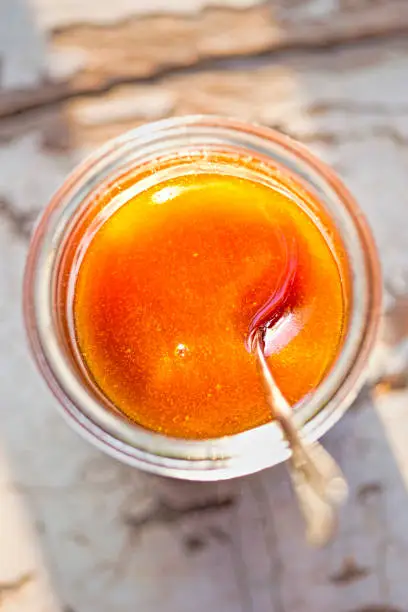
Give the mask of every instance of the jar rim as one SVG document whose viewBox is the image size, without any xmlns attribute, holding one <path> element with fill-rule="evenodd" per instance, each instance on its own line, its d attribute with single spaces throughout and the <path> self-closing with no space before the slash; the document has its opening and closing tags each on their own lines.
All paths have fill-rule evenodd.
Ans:
<svg viewBox="0 0 408 612">
<path fill-rule="evenodd" d="M 209 147 L 220 142 L 235 146 L 245 146 L 253 155 L 260 154 L 289 168 L 319 192 L 318 198 L 325 205 L 330 204 L 339 216 L 339 230 L 352 266 L 351 281 L 354 295 L 347 335 L 333 368 L 307 401 L 297 409 L 296 418 L 305 435 L 312 440 L 318 439 L 336 423 L 356 396 L 364 381 L 364 366 L 376 339 L 381 303 L 381 276 L 378 256 L 370 230 L 354 199 L 334 172 L 299 143 L 273 129 L 233 119 L 208 115 L 195 115 L 167 119 L 138 127 L 108 142 L 77 167 L 54 196 L 37 226 L 32 239 L 27 260 L 24 283 L 24 317 L 30 345 L 40 371 L 56 397 L 64 415 L 79 432 L 108 453 L 125 462 L 156 473 L 197 480 L 215 480 L 242 475 L 279 463 L 288 457 L 289 450 L 278 426 L 272 422 L 238 434 L 211 440 L 187 440 L 171 438 L 145 429 L 106 409 L 82 386 L 67 362 L 53 329 L 52 277 L 59 246 L 68 222 L 86 196 L 101 182 L 125 163 L 137 164 L 146 154 L 166 151 L 171 144 L 184 142 L 191 147 L 200 142 Z"/>
</svg>

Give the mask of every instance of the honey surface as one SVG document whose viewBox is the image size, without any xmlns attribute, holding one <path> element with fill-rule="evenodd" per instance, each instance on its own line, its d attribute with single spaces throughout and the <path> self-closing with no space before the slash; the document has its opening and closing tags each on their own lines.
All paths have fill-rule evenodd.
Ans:
<svg viewBox="0 0 408 612">
<path fill-rule="evenodd" d="M 266 346 L 270 366 L 283 394 L 293 404 L 319 384 L 336 356 L 342 334 L 344 307 L 338 266 L 324 236 L 310 216 L 289 195 L 262 184 L 226 175 L 208 173 L 184 176 L 161 183 L 133 197 L 107 219 L 93 237 L 82 260 L 75 289 L 74 312 L 77 341 L 89 372 L 102 391 L 122 413 L 147 428 L 172 436 L 187 438 L 217 437 L 244 431 L 266 422 L 271 418 L 254 357 L 246 348 L 249 328 L 271 317 L 277 321 L 267 333 Z"/>
</svg>

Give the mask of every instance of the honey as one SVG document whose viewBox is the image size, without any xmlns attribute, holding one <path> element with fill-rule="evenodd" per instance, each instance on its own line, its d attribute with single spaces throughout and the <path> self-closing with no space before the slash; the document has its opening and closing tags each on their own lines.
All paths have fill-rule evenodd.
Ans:
<svg viewBox="0 0 408 612">
<path fill-rule="evenodd" d="M 334 242 L 330 242 L 331 230 L 318 214 L 286 189 L 226 173 L 205 171 L 200 173 L 186 173 L 161 181 L 133 195 L 101 223 L 86 246 L 78 268 L 73 305 L 76 340 L 88 373 L 102 392 L 122 414 L 145 428 L 170 436 L 187 439 L 212 438 L 238 433 L 268 422 L 271 417 L 249 340 L 252 329 L 259 325 L 267 325 L 265 340 L 268 363 L 281 390 L 291 404 L 295 404 L 318 386 L 334 362 L 342 341 L 346 310 L 341 272 Z"/>
</svg>

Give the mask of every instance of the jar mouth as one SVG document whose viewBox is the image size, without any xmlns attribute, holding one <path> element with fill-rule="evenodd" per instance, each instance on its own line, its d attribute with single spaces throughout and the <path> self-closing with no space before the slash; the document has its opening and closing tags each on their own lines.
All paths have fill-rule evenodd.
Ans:
<svg viewBox="0 0 408 612">
<path fill-rule="evenodd" d="M 278 426 L 272 422 L 238 434 L 210 440 L 185 440 L 166 436 L 147 430 L 107 407 L 84 385 L 63 344 L 55 311 L 55 275 L 63 242 L 72 225 L 73 218 L 87 198 L 96 194 L 100 185 L 129 168 L 141 167 L 149 161 L 174 151 L 194 151 L 202 147 L 212 150 L 221 147 L 243 151 L 276 167 L 284 168 L 313 193 L 337 228 L 348 258 L 352 299 L 350 306 L 348 328 L 334 366 L 314 392 L 296 405 L 295 418 L 306 436 L 313 440 L 324 434 L 342 415 L 356 395 L 364 380 L 364 365 L 374 343 L 378 326 L 381 297 L 381 280 L 378 259 L 371 234 L 353 198 L 332 171 L 301 145 L 271 129 L 214 116 L 190 116 L 161 121 L 137 128 L 108 143 L 75 170 L 52 200 L 34 233 L 26 266 L 24 289 L 24 312 L 29 341 L 38 366 L 71 424 L 97 446 L 125 462 L 158 473 L 198 480 L 215 480 L 242 475 L 279 463 L 288 457 L 289 450 Z"/>
</svg>

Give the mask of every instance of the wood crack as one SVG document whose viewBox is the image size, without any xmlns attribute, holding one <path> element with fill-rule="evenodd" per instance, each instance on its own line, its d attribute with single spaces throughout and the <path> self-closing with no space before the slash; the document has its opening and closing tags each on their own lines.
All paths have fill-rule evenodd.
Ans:
<svg viewBox="0 0 408 612">
<path fill-rule="evenodd" d="M 176 507 L 163 500 L 158 500 L 155 507 L 144 515 L 138 516 L 127 514 L 123 517 L 124 523 L 134 531 L 138 532 L 146 526 L 159 525 L 170 525 L 180 521 L 188 516 L 217 512 L 231 508 L 235 503 L 235 497 L 227 497 L 219 499 L 210 499 L 200 503 L 183 507 Z"/>
<path fill-rule="evenodd" d="M 25 573 L 15 580 L 8 582 L 0 582 L 0 605 L 8 595 L 12 595 L 17 593 L 29 583 L 33 580 L 33 573 Z"/>
<path fill-rule="evenodd" d="M 254 498 L 258 504 L 261 513 L 262 529 L 263 530 L 270 564 L 270 583 L 272 588 L 270 592 L 273 605 L 274 612 L 286 612 L 286 608 L 283 597 L 282 588 L 284 569 L 283 561 L 279 549 L 279 544 L 277 528 L 273 511 L 269 503 L 263 479 L 265 477 L 261 475 L 255 476 L 251 482 Z"/>
<path fill-rule="evenodd" d="M 362 579 L 370 574 L 369 568 L 358 565 L 356 561 L 353 557 L 348 557 L 344 559 L 342 566 L 339 571 L 333 574 L 329 578 L 329 580 L 336 585 L 343 586 Z"/>
<path fill-rule="evenodd" d="M 88 96 L 92 97 L 107 93 L 118 87 L 126 85 L 144 85 L 157 84 L 172 77 L 214 71 L 253 69 L 259 63 L 272 62 L 300 56 L 304 59 L 305 55 L 311 55 L 322 52 L 335 53 L 344 49 L 363 47 L 374 42 L 383 44 L 394 43 L 399 39 L 405 42 L 408 32 L 408 26 L 396 24 L 390 31 L 373 30 L 365 32 L 326 35 L 319 39 L 282 42 L 278 47 L 274 44 L 266 45 L 262 51 L 251 53 L 235 53 L 215 55 L 208 57 L 201 57 L 191 63 L 159 65 L 151 74 L 136 76 L 137 75 L 109 77 L 104 80 L 84 86 L 77 86 L 69 81 L 60 83 L 50 82 L 42 82 L 38 88 L 7 91 L 0 94 L 0 119 L 10 118 L 41 109 L 50 109 L 73 99 Z"/>
<path fill-rule="evenodd" d="M 40 211 L 36 210 L 25 212 L 20 211 L 15 209 L 5 198 L 0 198 L 0 219 L 3 219 L 7 221 L 13 232 L 16 236 L 24 240 L 28 240 L 31 235 L 33 223 L 40 213 Z"/>
<path fill-rule="evenodd" d="M 391 117 L 395 117 L 396 114 L 401 115 L 408 113 L 408 105 L 386 105 L 373 102 L 369 102 L 365 103 L 345 100 L 336 100 L 327 102 L 326 101 L 313 103 L 308 108 L 308 113 L 312 116 L 318 116 L 333 112 L 342 112 L 346 114 L 352 114 L 356 115 L 365 114 L 373 114 L 378 116 Z"/>
</svg>

